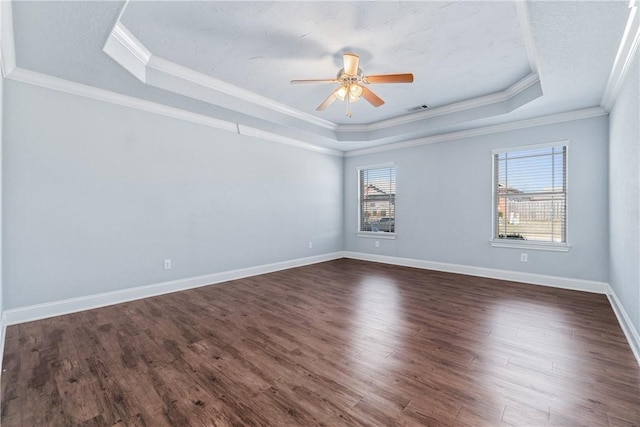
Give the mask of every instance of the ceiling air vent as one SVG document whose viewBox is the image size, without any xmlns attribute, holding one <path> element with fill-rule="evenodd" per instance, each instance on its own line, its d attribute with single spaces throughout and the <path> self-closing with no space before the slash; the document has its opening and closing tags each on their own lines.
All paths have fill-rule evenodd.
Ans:
<svg viewBox="0 0 640 427">
<path fill-rule="evenodd" d="M 408 108 L 407 111 L 412 112 L 414 112 L 428 109 L 430 107 L 426 104 L 424 104 L 414 107 Z"/>
</svg>

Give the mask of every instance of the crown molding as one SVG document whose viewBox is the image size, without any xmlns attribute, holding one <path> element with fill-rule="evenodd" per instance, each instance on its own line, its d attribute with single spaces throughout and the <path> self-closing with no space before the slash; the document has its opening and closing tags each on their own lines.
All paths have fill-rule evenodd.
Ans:
<svg viewBox="0 0 640 427">
<path fill-rule="evenodd" d="M 466 116 L 457 113 L 472 111 L 474 118 L 485 117 L 510 111 L 532 99 L 518 96 L 536 84 L 540 89 L 536 97 L 542 94 L 538 74 L 532 72 L 514 84 L 502 91 L 432 109 L 398 117 L 366 125 L 339 125 L 298 110 L 210 76 L 152 54 L 121 22 L 117 22 L 102 50 L 140 80 L 146 84 L 223 107 L 235 111 L 252 114 L 256 117 L 272 121 L 275 114 L 292 117 L 308 124 L 333 132 L 353 134 L 362 133 L 361 139 L 368 141 L 379 139 L 370 133 L 446 115 L 458 115 L 466 120 Z M 349 138 L 342 138 L 336 134 L 336 140 L 344 140 Z M 283 121 L 275 116 L 277 122 Z"/>
<path fill-rule="evenodd" d="M 607 111 L 600 107 L 596 107 L 490 126 L 430 136 L 358 150 L 342 151 L 323 147 L 294 138 L 233 122 L 226 121 L 145 100 L 74 82 L 16 67 L 7 77 L 8 79 L 45 88 L 140 110 L 202 125 L 246 136 L 259 138 L 319 153 L 340 157 L 350 157 L 411 147 L 496 133 L 538 126 L 606 115 Z"/>
<path fill-rule="evenodd" d="M 458 102 L 435 108 L 393 118 L 369 124 L 361 125 L 338 125 L 338 132 L 369 132 L 386 129 L 440 116 L 481 107 L 502 102 L 508 99 L 505 95 L 505 91 L 495 93 L 486 95 L 479 97 Z"/>
<path fill-rule="evenodd" d="M 637 0 L 631 0 L 629 6 L 629 14 L 624 32 L 614 62 L 600 105 L 607 111 L 610 111 L 618 95 L 630 65 L 640 44 L 640 13 Z"/>
<path fill-rule="evenodd" d="M 301 140 L 287 137 L 271 132 L 232 122 L 226 121 L 153 102 L 70 81 L 20 68 L 16 68 L 8 75 L 8 79 L 95 100 L 136 109 L 218 129 L 246 136 L 252 136 L 319 153 L 342 157 L 344 152 L 318 146 Z"/>
<path fill-rule="evenodd" d="M 135 36 L 131 33 L 118 21 L 113 28 L 110 37 L 108 37 L 102 51 L 112 58 L 118 58 L 116 61 L 124 68 L 142 82 L 146 82 L 146 68 L 152 54 L 139 42 Z"/>
<path fill-rule="evenodd" d="M 589 118 L 601 116 L 608 114 L 605 110 L 598 106 L 589 108 L 545 116 L 483 127 L 441 134 L 395 143 L 364 149 L 354 150 L 345 152 L 344 157 L 352 157 L 424 145 L 467 138 L 522 129 L 539 126 Z"/>
<path fill-rule="evenodd" d="M 524 42 L 529 62 L 530 68 L 533 73 L 538 73 L 537 58 L 534 40 L 532 34 L 530 21 L 527 6 L 527 2 L 522 0 L 515 0 L 514 4 L 516 11 Z"/>
<path fill-rule="evenodd" d="M 333 131 L 337 128 L 334 123 L 303 112 L 236 86 L 154 55 L 119 21 L 115 25 L 105 43 L 103 51 L 144 83 L 159 88 L 190 97 L 194 97 L 194 93 L 198 93 L 201 100 L 215 99 L 220 106 L 238 111 L 245 111 L 248 105 L 261 107 L 271 112 L 275 112 L 298 119 L 318 127 Z M 194 91 L 194 84 L 198 90 Z M 261 111 L 254 111 L 259 115 Z"/>
<path fill-rule="evenodd" d="M 140 110 L 207 126 L 236 133 L 237 129 L 236 124 L 176 108 L 130 96 L 66 80 L 52 76 L 20 68 L 16 68 L 8 77 L 8 79 L 87 98 Z"/>
<path fill-rule="evenodd" d="M 386 129 L 432 118 L 480 108 L 509 102 L 528 89 L 540 82 L 539 77 L 536 73 L 531 73 L 526 76 L 506 89 L 502 91 L 454 103 L 439 107 L 373 123 L 364 125 L 338 125 L 337 130 L 340 132 L 350 133 L 355 132 L 369 132 Z"/>
<path fill-rule="evenodd" d="M 305 113 L 300 112 L 289 107 L 245 89 L 240 88 L 236 86 L 157 56 L 151 55 L 147 64 L 147 84 L 188 96 L 192 96 L 188 87 L 196 86 L 200 89 L 211 90 L 213 94 L 220 93 L 256 105 L 310 122 L 315 121 L 314 124 L 334 130 L 333 123 L 311 116 L 313 120 Z M 170 80 L 163 79 L 168 75 Z M 223 104 L 227 109 L 229 105 Z M 185 83 L 185 87 L 180 87 Z"/>
<path fill-rule="evenodd" d="M 151 54 L 147 48 L 122 24 L 118 20 L 112 31 L 115 39 L 126 48 L 144 65 L 148 64 Z"/>
<path fill-rule="evenodd" d="M 508 88 L 504 91 L 507 99 L 511 99 L 515 97 L 530 87 L 540 82 L 539 76 L 536 72 L 532 72 Z"/>
<path fill-rule="evenodd" d="M 12 5 L 12 1 L 0 1 L 0 66 L 2 70 L 2 73 L 5 78 L 16 68 L 15 49 L 13 26 Z"/>
<path fill-rule="evenodd" d="M 306 149 L 307 150 L 340 157 L 344 157 L 344 152 L 342 151 L 321 147 L 317 145 L 300 141 L 300 140 L 265 131 L 260 129 L 239 124 L 237 127 L 238 134 L 246 136 L 255 137 L 280 143 Z"/>
</svg>

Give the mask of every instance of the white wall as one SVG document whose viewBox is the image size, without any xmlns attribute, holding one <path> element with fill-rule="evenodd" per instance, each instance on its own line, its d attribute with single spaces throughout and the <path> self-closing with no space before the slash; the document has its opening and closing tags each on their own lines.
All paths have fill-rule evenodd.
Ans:
<svg viewBox="0 0 640 427">
<path fill-rule="evenodd" d="M 607 158 L 608 118 L 598 117 L 482 136 L 347 158 L 345 162 L 345 250 L 373 254 L 429 261 L 603 282 L 608 282 L 608 190 L 607 183 L 608 163 Z M 520 263 L 520 249 L 490 247 L 492 216 L 492 149 L 504 148 L 555 141 L 569 139 L 568 175 L 568 238 L 571 248 L 569 252 L 528 251 L 528 263 Z M 374 239 L 356 237 L 358 208 L 357 197 L 357 167 L 377 164 L 394 161 L 397 166 L 396 240 L 379 240 L 380 248 L 374 248 Z"/>
<path fill-rule="evenodd" d="M 610 114 L 610 271 L 610 283 L 636 330 L 640 332 L 640 104 L 640 51 L 637 51 Z"/>
<path fill-rule="evenodd" d="M 123 107 L 7 80 L 5 84 L 4 195 L 4 262 L 5 310 L 61 300 L 338 251 L 342 250 L 342 159 Z M 174 269 L 162 270 L 164 258 L 172 259 Z"/>
</svg>

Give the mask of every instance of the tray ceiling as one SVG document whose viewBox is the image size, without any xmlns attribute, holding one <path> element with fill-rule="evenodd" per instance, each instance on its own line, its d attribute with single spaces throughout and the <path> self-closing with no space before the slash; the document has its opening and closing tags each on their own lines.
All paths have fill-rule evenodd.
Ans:
<svg viewBox="0 0 640 427">
<path fill-rule="evenodd" d="M 352 150 L 502 122 L 597 106 L 602 98 L 629 13 L 627 1 L 587 2 L 363 2 L 196 2 L 140 1 L 120 2 L 79 1 L 73 2 L 12 2 L 16 67 L 145 100 L 228 122 L 337 150 Z M 376 109 L 363 100 L 352 105 L 353 117 L 346 117 L 344 103 L 336 102 L 323 113 L 314 110 L 331 91 L 332 85 L 289 85 L 290 79 L 335 77 L 345 51 L 359 54 L 364 74 L 411 72 L 416 76 L 413 84 L 370 85 L 387 103 Z M 410 108 L 427 103 L 430 109 L 411 113 Z"/>
</svg>

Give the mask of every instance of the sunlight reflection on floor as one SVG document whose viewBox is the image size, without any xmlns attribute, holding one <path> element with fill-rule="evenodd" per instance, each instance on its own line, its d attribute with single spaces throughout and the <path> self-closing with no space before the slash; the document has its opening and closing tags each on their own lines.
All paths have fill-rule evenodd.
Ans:
<svg viewBox="0 0 640 427">
<path fill-rule="evenodd" d="M 357 292 L 356 304 L 354 308 L 354 324 L 351 342 L 358 350 L 353 360 L 359 371 L 370 375 L 377 374 L 382 374 L 392 369 L 396 364 L 394 360 L 388 357 L 402 341 L 401 328 L 403 319 L 402 298 L 397 284 L 392 280 L 380 276 L 366 277 L 359 285 Z"/>
<path fill-rule="evenodd" d="M 488 326 L 490 330 L 479 351 L 479 359 L 474 368 L 478 373 L 478 383 L 489 390 L 495 407 L 504 406 L 503 418 L 509 418 L 516 413 L 527 413 L 528 420 L 539 419 L 546 421 L 550 418 L 552 407 L 563 410 L 577 402 L 571 402 L 572 389 L 575 385 L 575 378 L 559 376 L 554 370 L 554 364 L 573 362 L 573 369 L 581 370 L 578 360 L 580 356 L 580 343 L 572 339 L 573 334 L 571 325 L 567 321 L 566 308 L 544 302 L 517 300 L 496 300 Z M 523 377 L 528 382 L 523 388 Z M 521 401 L 529 402 L 525 408 Z M 515 394 L 514 384 L 518 384 Z"/>
</svg>

